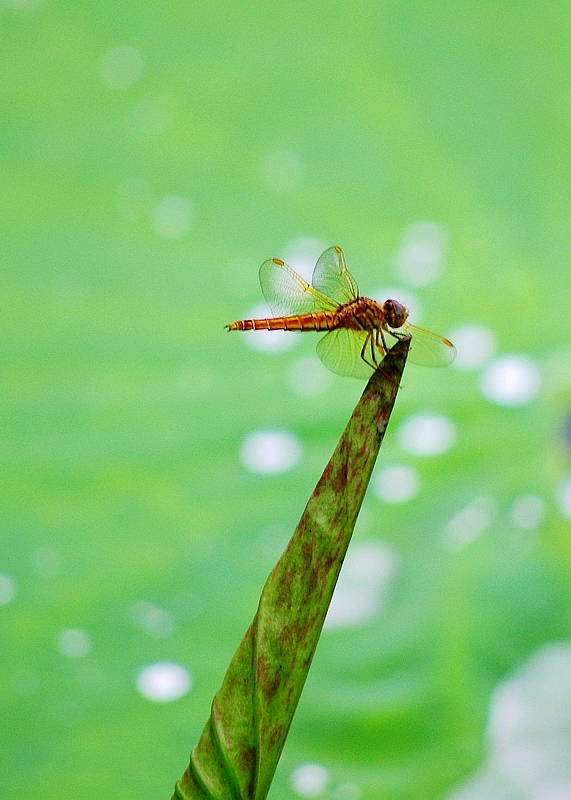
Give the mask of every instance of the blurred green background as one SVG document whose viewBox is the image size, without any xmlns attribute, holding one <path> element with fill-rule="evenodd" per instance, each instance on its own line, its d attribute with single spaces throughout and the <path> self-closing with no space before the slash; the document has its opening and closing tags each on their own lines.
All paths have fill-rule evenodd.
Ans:
<svg viewBox="0 0 571 800">
<path fill-rule="evenodd" d="M 288 539 L 364 385 L 326 373 L 314 356 L 315 336 L 259 338 L 225 332 L 224 323 L 246 316 L 262 301 L 256 270 L 265 258 L 280 257 L 305 273 L 322 248 L 340 244 L 364 295 L 396 286 L 425 326 L 458 339 L 458 366 L 434 371 L 409 365 L 349 555 L 334 613 L 322 638 L 270 795 L 274 798 L 500 798 L 571 797 L 571 499 L 567 421 L 571 406 L 570 11 L 567 3 L 324 2 L 290 3 L 0 0 L 1 507 L 0 562 L 0 770 L 3 796 L 168 798 L 201 731 L 226 667 L 253 615 L 263 582 Z M 547 765 L 537 727 L 550 731 Z"/>
</svg>

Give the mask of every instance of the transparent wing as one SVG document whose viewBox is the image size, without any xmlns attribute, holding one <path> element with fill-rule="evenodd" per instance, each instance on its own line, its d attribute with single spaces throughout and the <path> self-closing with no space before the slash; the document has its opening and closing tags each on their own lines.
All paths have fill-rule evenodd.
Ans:
<svg viewBox="0 0 571 800">
<path fill-rule="evenodd" d="M 334 246 L 325 251 L 318 260 L 313 272 L 312 281 L 313 287 L 326 296 L 330 298 L 338 304 L 344 304 L 358 297 L 359 293 L 358 286 L 347 268 L 341 247 Z"/>
<path fill-rule="evenodd" d="M 333 372 L 342 376 L 363 379 L 368 379 L 374 370 L 361 358 L 361 352 L 366 339 L 366 333 L 342 328 L 338 328 L 329 332 L 318 342 L 316 350 L 319 357 L 325 366 Z M 384 354 L 384 350 L 377 350 L 377 360 L 380 361 Z M 370 359 L 369 344 L 365 355 Z"/>
<path fill-rule="evenodd" d="M 334 302 L 310 285 L 294 271 L 283 262 L 277 259 L 270 259 L 263 263 L 259 272 L 260 285 L 265 299 L 275 316 L 296 315 L 336 309 L 339 304 Z"/>
<path fill-rule="evenodd" d="M 446 366 L 452 363 L 456 356 L 456 347 L 447 339 L 430 331 L 406 323 L 397 331 L 412 337 L 408 359 L 416 365 L 433 367 L 440 366 Z"/>
</svg>

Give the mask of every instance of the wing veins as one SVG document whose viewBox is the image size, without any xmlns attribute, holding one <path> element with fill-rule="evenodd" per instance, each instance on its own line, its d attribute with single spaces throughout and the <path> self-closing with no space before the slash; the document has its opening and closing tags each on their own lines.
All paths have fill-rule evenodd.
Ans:
<svg viewBox="0 0 571 800">
<path fill-rule="evenodd" d="M 261 265 L 259 274 L 261 287 L 263 295 L 275 316 L 294 315 L 334 310 L 340 305 L 309 284 L 283 261 L 276 259 L 269 259 Z"/>
</svg>

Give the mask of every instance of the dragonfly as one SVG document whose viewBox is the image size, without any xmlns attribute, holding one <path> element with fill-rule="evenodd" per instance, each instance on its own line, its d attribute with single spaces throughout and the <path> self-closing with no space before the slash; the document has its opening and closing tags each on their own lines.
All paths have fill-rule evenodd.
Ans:
<svg viewBox="0 0 571 800">
<path fill-rule="evenodd" d="M 377 369 L 388 350 L 401 338 L 410 337 L 409 361 L 424 366 L 446 366 L 454 360 L 457 350 L 448 339 L 407 322 L 409 312 L 404 304 L 394 299 L 387 299 L 381 304 L 374 300 L 360 295 L 357 283 L 347 268 L 342 248 L 333 245 L 319 257 L 313 272 L 311 285 L 280 259 L 269 259 L 260 266 L 259 276 L 262 293 L 274 316 L 269 318 L 240 320 L 227 324 L 228 330 L 277 330 L 326 332 L 317 344 L 317 354 L 325 366 L 336 374 L 365 380 Z"/>
</svg>

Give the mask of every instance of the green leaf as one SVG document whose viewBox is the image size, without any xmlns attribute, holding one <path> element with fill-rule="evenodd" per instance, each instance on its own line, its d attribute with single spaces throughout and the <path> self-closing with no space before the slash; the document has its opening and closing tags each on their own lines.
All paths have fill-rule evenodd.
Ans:
<svg viewBox="0 0 571 800">
<path fill-rule="evenodd" d="M 409 348 L 409 339 L 396 343 L 370 379 L 284 553 L 272 571 L 263 589 L 256 615 L 234 656 L 213 702 L 211 714 L 183 777 L 176 785 L 173 800 L 262 800 L 267 796 L 319 638 L 332 595 L 395 400 Z"/>
</svg>

